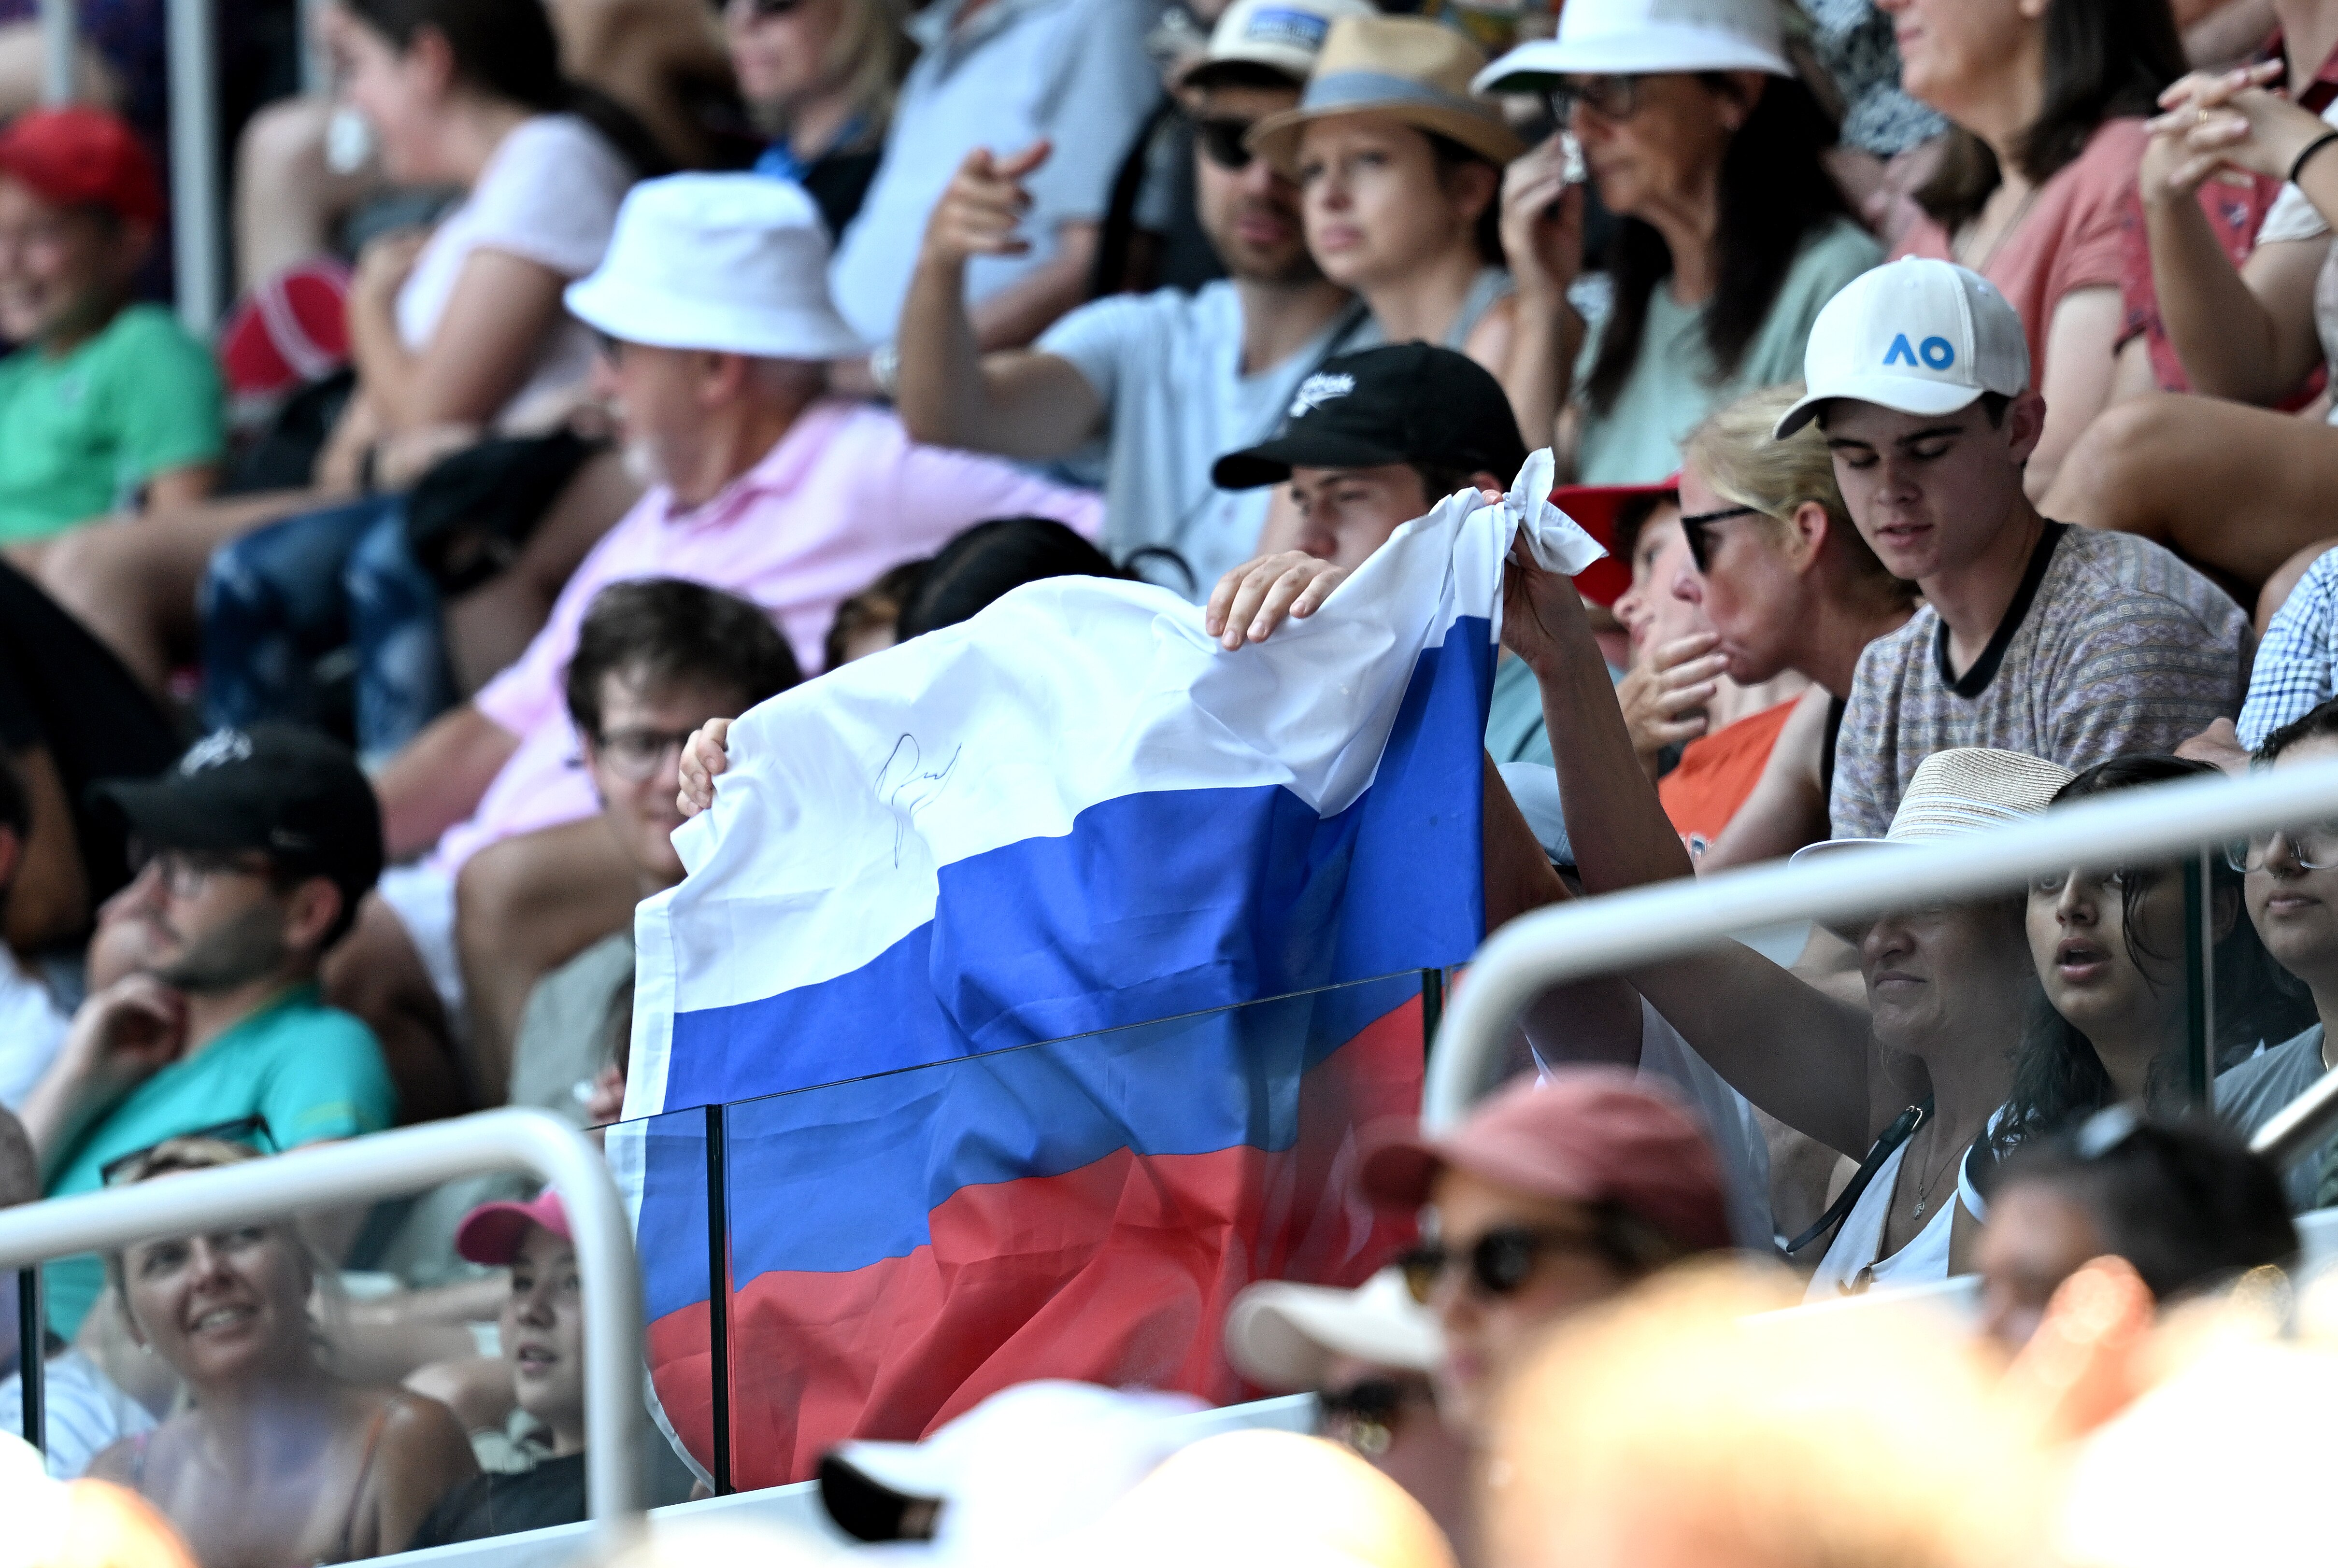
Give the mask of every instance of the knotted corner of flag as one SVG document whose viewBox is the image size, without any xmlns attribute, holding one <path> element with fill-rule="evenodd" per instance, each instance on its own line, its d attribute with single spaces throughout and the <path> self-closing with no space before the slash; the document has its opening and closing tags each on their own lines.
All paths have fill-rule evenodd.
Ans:
<svg viewBox="0 0 2338 1568">
<path fill-rule="evenodd" d="M 1537 563 L 1545 569 L 1573 577 L 1608 554 L 1579 524 L 1548 499 L 1555 487 L 1556 461 L 1552 451 L 1546 447 L 1530 454 L 1504 501 L 1504 512 L 1512 524 L 1513 534 L 1523 534 Z"/>
</svg>

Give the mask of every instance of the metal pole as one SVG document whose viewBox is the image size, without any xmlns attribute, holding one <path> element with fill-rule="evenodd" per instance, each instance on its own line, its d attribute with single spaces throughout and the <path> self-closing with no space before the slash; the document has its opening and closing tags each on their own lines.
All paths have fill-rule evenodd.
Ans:
<svg viewBox="0 0 2338 1568">
<path fill-rule="evenodd" d="M 1433 1049 L 1443 1015 L 1446 985 L 1445 972 L 1439 967 L 1420 970 L 1424 1058 Z"/>
<path fill-rule="evenodd" d="M 706 1163 L 708 1206 L 710 1377 L 711 1383 L 712 1470 L 715 1494 L 727 1495 L 733 1492 L 731 1421 L 731 1385 L 729 1333 L 731 1279 L 727 1202 L 727 1164 L 725 1106 L 712 1102 L 705 1107 Z"/>
<path fill-rule="evenodd" d="M 1442 1036 L 1429 1063 L 1422 1121 L 1432 1132 L 1452 1127 L 1486 1087 L 1484 1073 L 1528 1004 L 1550 986 L 1685 954 L 1744 932 L 1797 921 L 1866 917 L 1891 907 L 2004 894 L 2040 873 L 2073 866 L 2163 862 L 2254 831 L 2338 815 L 2338 761 L 2294 766 L 2242 780 L 2206 779 L 2103 796 L 2020 825 L 1904 848 L 1838 856 L 1802 868 L 1776 866 L 1729 871 L 1557 906 L 1514 920 L 1488 939 L 1473 961 L 1469 983 L 1449 997 Z"/>
<path fill-rule="evenodd" d="M 2183 867 L 2186 939 L 2186 1086 L 2190 1103 L 2205 1107 L 2213 1102 L 2214 1051 L 2210 1031 L 2214 962 L 2213 906 L 2207 894 L 2213 885 L 2205 853 L 2193 856 Z"/>
<path fill-rule="evenodd" d="M 201 341 L 211 340 L 224 302 L 223 238 L 218 85 L 212 0 L 167 0 L 169 113 L 173 235 L 178 306 L 183 326 Z"/>
<path fill-rule="evenodd" d="M 74 0 L 40 0 L 38 14 L 42 44 L 42 103 L 52 106 L 70 103 L 75 98 L 77 39 L 77 20 Z"/>
<path fill-rule="evenodd" d="M 38 1268 L 26 1268 L 18 1271 L 18 1304 L 20 1325 L 21 1435 L 25 1441 L 45 1455 L 45 1362 L 46 1342 L 44 1299 L 41 1272 Z"/>
<path fill-rule="evenodd" d="M 281 1219 L 307 1210 L 343 1208 L 476 1174 L 517 1171 L 543 1178 L 562 1199 L 575 1242 L 585 1309 L 584 1338 L 587 1498 L 591 1518 L 614 1529 L 628 1525 L 641 1512 L 635 1465 L 646 1426 L 641 1387 L 643 1293 L 626 1211 L 597 1150 L 568 1126 L 541 1111 L 506 1108 L 160 1181 L 0 1210 L 0 1269 L 27 1268 L 44 1260 L 256 1220 Z"/>
</svg>

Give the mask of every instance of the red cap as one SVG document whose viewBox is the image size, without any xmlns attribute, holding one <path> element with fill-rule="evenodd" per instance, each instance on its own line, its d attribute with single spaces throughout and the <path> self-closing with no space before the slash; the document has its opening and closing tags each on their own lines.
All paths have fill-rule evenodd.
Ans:
<svg viewBox="0 0 2338 1568">
<path fill-rule="evenodd" d="M 151 225 L 160 221 L 163 209 L 162 192 L 154 164 L 133 131 L 119 117 L 84 104 L 26 111 L 0 130 L 0 170 L 27 184 L 44 200 L 62 206 L 102 206 L 126 221 Z"/>
<path fill-rule="evenodd" d="M 1463 1123 L 1444 1138 L 1429 1138 L 1410 1128 L 1368 1140 L 1358 1180 L 1367 1198 L 1380 1207 L 1411 1211 L 1426 1201 L 1435 1174 L 1449 1166 L 1518 1192 L 1587 1204 L 1614 1202 L 1690 1249 L 1724 1249 L 1733 1245 L 1719 1163 L 1697 1119 L 1682 1102 L 1639 1074 L 1616 1067 L 1555 1068 L 1543 1078 L 1518 1083 L 1482 1103 Z"/>
<path fill-rule="evenodd" d="M 1675 494 L 1678 488 L 1678 474 L 1661 483 L 1617 485 L 1564 485 L 1555 488 L 1548 500 L 1584 528 L 1610 554 L 1577 573 L 1574 581 L 1577 591 L 1588 600 L 1604 607 L 1612 606 L 1631 586 L 1630 562 L 1616 557 L 1616 524 L 1618 513 L 1626 503 L 1639 497 Z"/>
<path fill-rule="evenodd" d="M 548 1188 L 529 1202 L 496 1201 L 478 1206 L 459 1223 L 455 1239 L 456 1252 L 467 1260 L 487 1266 L 502 1266 L 512 1262 L 530 1225 L 539 1225 L 565 1240 L 573 1240 L 565 1210 L 556 1193 Z"/>
</svg>

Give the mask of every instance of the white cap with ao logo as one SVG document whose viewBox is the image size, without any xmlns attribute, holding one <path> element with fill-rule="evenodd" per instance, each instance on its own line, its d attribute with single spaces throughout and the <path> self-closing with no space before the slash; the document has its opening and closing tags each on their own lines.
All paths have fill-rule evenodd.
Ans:
<svg viewBox="0 0 2338 1568">
<path fill-rule="evenodd" d="M 2029 387 L 2030 359 L 2020 318 L 2000 292 L 1979 274 L 1943 260 L 1910 258 L 1873 269 L 1844 287 L 1823 307 L 1812 327 L 1805 351 L 1805 394 L 1779 421 L 1773 434 L 1782 440 L 1809 422 L 1826 400 L 1853 399 L 1920 416 L 1960 411 L 1986 392 L 2015 397 Z"/>
</svg>

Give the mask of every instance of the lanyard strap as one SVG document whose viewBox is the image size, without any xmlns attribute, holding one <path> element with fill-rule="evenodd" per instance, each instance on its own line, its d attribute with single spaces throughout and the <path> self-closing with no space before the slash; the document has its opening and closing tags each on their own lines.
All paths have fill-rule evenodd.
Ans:
<svg viewBox="0 0 2338 1568">
<path fill-rule="evenodd" d="M 1784 1248 L 1789 1256 L 1798 1253 L 1822 1237 L 1831 1236 L 1856 1205 L 1881 1167 L 1902 1144 L 1906 1143 L 1933 1113 L 1934 1099 L 1929 1095 L 1921 1103 L 1906 1108 L 1878 1137 L 1848 1185 L 1822 1217 Z"/>
</svg>

